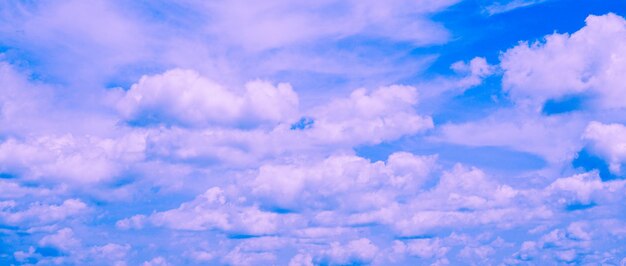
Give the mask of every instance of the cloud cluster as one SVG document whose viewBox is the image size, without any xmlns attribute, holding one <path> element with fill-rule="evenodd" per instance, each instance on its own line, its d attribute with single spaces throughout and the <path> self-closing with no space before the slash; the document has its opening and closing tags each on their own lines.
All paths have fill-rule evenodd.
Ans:
<svg viewBox="0 0 626 266">
<path fill-rule="evenodd" d="M 503 52 L 497 65 L 473 54 L 449 66 L 453 74 L 421 80 L 414 84 L 361 81 L 406 67 L 393 56 L 450 40 L 449 32 L 429 17 L 459 1 L 322 1 L 317 3 L 221 1 L 189 1 L 174 3 L 76 2 L 0 3 L 0 44 L 11 46 L 6 58 L 0 55 L 0 259 L 0 264 L 49 265 L 428 265 L 465 264 L 492 265 L 624 263 L 624 218 L 626 187 L 622 167 L 626 159 L 626 120 L 623 116 L 626 89 L 620 75 L 626 70 L 626 21 L 618 15 L 588 16 L 585 27 L 571 34 L 552 34 L 535 43 L 522 42 Z M 459 119 L 446 117 L 447 109 L 461 108 L 475 96 L 491 109 Z M 517 156 L 537 157 L 541 165 L 515 170 L 492 167 Z M 319 86 L 315 76 L 292 74 L 301 71 L 348 78 L 332 87 Z M 510 1 L 486 8 L 492 15 L 542 1 Z M 15 61 L 15 54 L 44 59 L 30 67 Z M 606 165 L 614 178 L 605 178 L 602 166 Z M 361 82 L 368 86 L 341 87 Z M 366 59 L 374 65 L 354 64 Z M 412 70 L 394 75 L 394 81 Z M 67 14 L 80 14 L 72 22 Z M 490 162 L 476 167 L 481 158 Z M 9 32 L 19 27 L 21 35 Z"/>
<path fill-rule="evenodd" d="M 546 36 L 545 42 L 539 42 L 531 44 L 523 43 L 505 52 L 502 56 L 501 66 L 504 70 L 503 87 L 518 104 L 542 105 L 549 99 L 561 99 L 567 96 L 579 96 L 589 100 L 594 108 L 621 108 L 625 107 L 623 100 L 626 89 L 619 73 L 624 73 L 626 65 L 623 60 L 626 55 L 626 20 L 614 14 L 608 14 L 601 16 L 589 16 L 586 20 L 586 26 L 572 34 L 554 34 Z"/>
</svg>

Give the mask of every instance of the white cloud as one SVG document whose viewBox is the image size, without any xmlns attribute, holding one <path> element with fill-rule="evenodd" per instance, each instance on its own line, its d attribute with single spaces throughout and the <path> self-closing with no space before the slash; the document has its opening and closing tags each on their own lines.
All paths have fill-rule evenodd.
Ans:
<svg viewBox="0 0 626 266">
<path fill-rule="evenodd" d="M 343 244 L 336 242 L 331 243 L 329 248 L 322 253 L 321 262 L 333 265 L 367 264 L 373 261 L 378 254 L 379 248 L 371 242 L 373 241 L 366 238 L 359 238 L 361 239 L 352 240 L 345 244 Z"/>
<path fill-rule="evenodd" d="M 261 235 L 274 234 L 296 222 L 297 216 L 292 214 L 284 214 L 280 215 L 276 213 L 261 210 L 256 206 L 246 206 L 235 200 L 228 200 L 223 189 L 216 187 L 208 189 L 205 193 L 198 196 L 192 201 L 181 204 L 178 208 L 160 212 L 156 212 L 147 217 L 139 216 L 135 216 L 131 218 L 118 221 L 117 226 L 123 229 L 134 228 L 141 229 L 146 220 L 152 225 L 178 230 L 200 231 L 213 230 L 217 230 L 231 234 L 256 235 Z"/>
<path fill-rule="evenodd" d="M 314 265 L 313 261 L 313 257 L 309 254 L 306 254 L 298 253 L 289 261 L 289 266 L 312 266 Z"/>
<path fill-rule="evenodd" d="M 336 99 L 325 105 L 315 108 L 311 112 L 311 117 L 315 120 L 309 136 L 315 138 L 318 142 L 362 144 L 374 144 L 398 138 L 404 135 L 410 135 L 434 127 L 432 119 L 428 117 L 417 115 L 414 108 L 418 100 L 418 93 L 415 87 L 393 85 L 369 92 L 364 89 L 359 89 L 352 92 L 348 98 L 342 99 Z"/>
<path fill-rule="evenodd" d="M 608 162 L 612 172 L 619 174 L 620 172 L 621 166 L 626 160 L 626 126 L 619 124 L 605 124 L 596 121 L 589 123 L 583 135 L 583 139 L 589 142 L 592 151 L 598 154 Z"/>
<path fill-rule="evenodd" d="M 583 144 L 579 139 L 587 123 L 581 116 L 569 116 L 565 117 L 555 116 L 542 116 L 518 110 L 502 110 L 480 120 L 456 124 L 447 124 L 439 127 L 439 135 L 432 138 L 436 140 L 476 147 L 487 146 L 504 147 L 519 151 L 535 154 L 540 156 L 551 164 L 559 167 L 573 159 L 578 151 L 582 148 Z"/>
<path fill-rule="evenodd" d="M 408 241 L 408 243 L 404 244 L 405 252 L 412 256 L 416 256 L 424 259 L 437 258 L 441 258 L 445 256 L 450 249 L 446 247 L 441 242 L 441 240 L 437 238 L 438 239 L 419 239 Z"/>
<path fill-rule="evenodd" d="M 106 260 L 110 262 L 115 261 L 121 263 L 126 259 L 128 254 L 131 250 L 131 246 L 127 244 L 123 245 L 113 243 L 109 243 L 101 246 L 96 246 L 91 248 L 90 251 L 95 258 L 102 260 Z"/>
<path fill-rule="evenodd" d="M 74 251 L 81 246 L 80 240 L 75 237 L 72 229 L 68 228 L 63 228 L 55 234 L 44 236 L 39 242 L 39 246 L 48 246 L 53 247 L 65 252 L 70 252 Z"/>
<path fill-rule="evenodd" d="M 76 137 L 70 134 L 59 136 L 44 136 L 29 138 L 23 141 L 11 138 L 0 143 L 0 161 L 2 165 L 0 169 L 5 172 L 21 174 L 27 179 L 52 179 L 82 183 L 90 183 L 109 180 L 121 172 L 124 166 L 121 164 L 142 160 L 144 155 L 145 141 L 141 133 L 137 132 L 114 139 L 86 136 Z"/>
<path fill-rule="evenodd" d="M 455 62 L 451 65 L 451 69 L 460 74 L 466 75 L 461 79 L 456 82 L 455 86 L 465 89 L 471 87 L 478 85 L 483 81 L 483 79 L 491 75 L 496 71 L 496 67 L 488 64 L 485 58 L 481 57 L 475 57 L 467 63 L 462 61 Z"/>
<path fill-rule="evenodd" d="M 331 206 L 336 209 L 349 208 L 353 210 L 375 208 L 392 202 L 397 193 L 410 193 L 419 190 L 435 167 L 436 156 L 418 156 L 408 153 L 401 152 L 390 155 L 387 163 L 379 162 L 372 163 L 365 159 L 355 156 L 332 156 L 316 164 L 265 165 L 260 168 L 259 173 L 252 183 L 252 193 L 258 196 L 266 203 L 284 208 L 295 208 L 306 205 L 310 208 L 327 208 Z M 378 190 L 382 188 L 390 189 L 388 191 Z"/>
<path fill-rule="evenodd" d="M 549 0 L 510 0 L 502 2 L 497 2 L 488 6 L 484 10 L 490 15 L 494 15 L 511 11 L 519 8 L 528 7 L 533 5 L 543 3 Z"/>
<path fill-rule="evenodd" d="M 75 83 L 99 81 L 116 73 L 124 66 L 145 59 L 150 53 L 150 49 L 146 49 L 150 38 L 147 31 L 128 13 L 123 12 L 122 8 L 109 1 L 94 1 L 90 3 L 68 0 L 70 1 L 2 4 L 3 11 L 0 18 L 4 22 L 0 29 L 0 33 L 5 44 L 28 51 L 31 55 L 46 58 L 40 61 L 40 67 L 46 68 L 48 75 L 52 75 Z"/>
<path fill-rule="evenodd" d="M 264 81 L 253 81 L 246 84 L 246 91 L 241 93 L 227 89 L 191 70 L 173 69 L 159 75 L 144 76 L 126 92 L 117 104 L 117 108 L 127 120 L 155 120 L 168 123 L 181 124 L 189 126 L 204 126 L 212 124 L 226 124 L 270 122 L 280 122 L 294 118 L 298 110 L 298 97 L 288 84 L 281 83 L 276 86 Z"/>
<path fill-rule="evenodd" d="M 141 265 L 146 266 L 166 266 L 170 265 L 164 257 L 158 256 L 159 257 L 155 257 L 148 261 L 146 261 Z"/>
<path fill-rule="evenodd" d="M 593 99 L 593 106 L 600 108 L 622 108 L 626 106 L 622 100 L 626 95 L 626 88 L 620 74 L 626 71 L 626 21 L 620 16 L 610 13 L 602 16 L 589 16 L 586 20 L 586 26 L 572 34 L 554 34 L 546 36 L 545 42 L 531 44 L 523 43 L 507 51 L 501 57 L 501 66 L 504 70 L 503 86 L 509 93 L 514 101 L 521 105 L 527 105 L 537 109 L 548 99 L 559 99 L 566 96 L 586 93 L 588 99 Z"/>
<path fill-rule="evenodd" d="M 357 145 L 374 144 L 399 138 L 403 136 L 421 133 L 433 127 L 432 118 L 418 114 L 415 109 L 417 101 L 417 92 L 415 88 L 406 86 L 389 86 L 370 91 L 363 89 L 356 90 L 348 97 L 331 99 L 330 103 L 320 105 L 302 113 L 304 120 L 298 122 L 294 119 L 278 125 L 251 129 L 241 129 L 230 126 L 212 126 L 197 130 L 177 127 L 168 128 L 164 127 L 148 129 L 146 139 L 148 148 L 147 153 L 153 156 L 170 160 L 191 161 L 195 160 L 216 161 L 229 165 L 242 166 L 255 166 L 267 159 L 292 156 L 301 157 L 313 156 L 314 157 L 327 156 L 341 150 L 348 150 Z"/>
<path fill-rule="evenodd" d="M 39 202 L 33 203 L 25 210 L 11 210 L 16 206 L 14 201 L 6 201 L 0 202 L 0 219 L 8 224 L 24 226 L 34 223 L 35 224 L 48 224 L 66 220 L 70 217 L 79 215 L 85 213 L 88 209 L 87 205 L 78 199 L 69 199 L 58 205 L 53 205 L 43 204 Z"/>
<path fill-rule="evenodd" d="M 277 258 L 276 255 L 270 252 L 247 252 L 243 251 L 238 247 L 237 247 L 231 251 L 223 257 L 223 262 L 229 265 L 240 265 L 245 266 L 274 264 Z"/>
<path fill-rule="evenodd" d="M 457 2 L 456 0 L 415 2 L 403 0 L 390 1 L 383 3 L 375 1 L 325 1 L 313 3 L 303 3 L 295 4 L 289 1 L 279 0 L 251 4 L 244 1 L 230 1 L 207 4 L 207 3 L 198 4 L 194 7 L 213 15 L 212 23 L 208 28 L 208 33 L 219 36 L 226 42 L 251 50 L 262 50 L 309 42 L 320 39 L 333 39 L 356 35 L 362 35 L 387 38 L 394 40 L 407 41 L 420 45 L 445 42 L 449 35 L 441 26 L 426 19 L 426 15 L 443 9 Z"/>
</svg>

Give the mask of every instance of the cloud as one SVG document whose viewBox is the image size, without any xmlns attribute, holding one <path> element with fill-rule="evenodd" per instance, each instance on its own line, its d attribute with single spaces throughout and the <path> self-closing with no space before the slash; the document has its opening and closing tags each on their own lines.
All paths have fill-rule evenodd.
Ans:
<svg viewBox="0 0 626 266">
<path fill-rule="evenodd" d="M 254 3 L 238 1 L 190 2 L 76 2 L 0 3 L 0 45 L 5 53 L 0 59 L 0 135 L 0 225 L 0 264 L 76 265 L 93 264 L 187 265 L 191 264 L 282 265 L 547 264 L 589 264 L 598 262 L 618 264 L 623 257 L 625 181 L 619 178 L 624 160 L 622 84 L 625 20 L 618 15 L 588 16 L 585 27 L 572 34 L 552 34 L 533 44 L 523 42 L 502 53 L 499 64 L 489 64 L 489 46 L 480 57 L 440 45 L 459 33 L 458 42 L 469 37 L 463 32 L 448 32 L 442 25 L 456 25 L 449 17 L 474 5 L 459 5 L 450 13 L 441 13 L 460 1 L 325 1 L 309 3 L 276 0 Z M 497 165 L 512 158 L 478 153 L 491 148 L 546 159 L 540 170 L 518 166 L 480 169 L 468 163 L 482 157 Z M 577 168 L 571 162 L 581 150 L 606 161 L 617 178 L 601 179 L 598 170 Z M 491 6 L 496 13 L 539 1 L 509 1 Z M 578 99 L 582 104 L 561 112 L 551 112 L 547 106 Z M 449 118 L 448 111 L 463 112 L 466 107 L 477 114 Z"/>
<path fill-rule="evenodd" d="M 403 135 L 413 134 L 426 129 L 434 127 L 432 120 L 428 117 L 419 116 L 415 113 L 414 106 L 417 102 L 417 89 L 407 86 L 390 86 L 380 88 L 371 92 L 364 89 L 359 89 L 352 92 L 348 98 L 334 100 L 328 104 L 312 109 L 311 114 L 315 123 L 309 134 L 313 137 L 326 142 L 352 142 L 374 144 L 387 140 L 396 139 Z"/>
<path fill-rule="evenodd" d="M 148 261 L 146 261 L 141 265 L 146 266 L 165 266 L 170 265 L 164 257 L 158 256 L 159 257 L 155 257 Z"/>
<path fill-rule="evenodd" d="M 45 236 L 38 242 L 40 246 L 57 248 L 58 249 L 65 252 L 71 252 L 80 247 L 81 243 L 77 238 L 75 238 L 73 230 L 69 228 L 63 228 L 57 232 L 57 233 Z"/>
<path fill-rule="evenodd" d="M 623 17 L 610 13 L 602 16 L 589 15 L 586 20 L 586 26 L 572 34 L 553 34 L 545 37 L 545 41 L 529 44 L 524 42 L 517 46 L 506 51 L 501 57 L 501 66 L 504 71 L 503 87 L 517 104 L 533 106 L 539 109 L 548 99 L 561 99 L 566 96 L 579 95 L 585 95 L 585 99 L 591 101 L 590 105 L 594 108 L 621 108 L 626 107 L 623 102 L 617 99 L 623 99 L 626 90 L 619 74 L 623 72 L 626 66 L 624 58 L 626 54 L 626 22 Z"/>
<path fill-rule="evenodd" d="M 31 204 L 26 210 L 13 210 L 16 206 L 15 201 L 2 201 L 0 205 L 0 219 L 7 224 L 21 226 L 26 226 L 32 224 L 36 225 L 41 224 L 49 224 L 66 220 L 71 217 L 80 215 L 85 213 L 88 209 L 87 205 L 79 199 L 69 199 L 58 205 L 49 205 L 38 202 Z"/>
<path fill-rule="evenodd" d="M 613 173 L 619 174 L 621 169 L 621 164 L 626 162 L 626 126 L 614 123 L 610 124 L 604 124 L 599 122 L 593 121 L 587 127 L 582 138 L 587 141 L 591 147 L 593 151 L 602 157 L 609 163 L 610 169 Z"/>
<path fill-rule="evenodd" d="M 547 117 L 515 109 L 498 111 L 483 119 L 455 124 L 447 124 L 439 127 L 440 135 L 432 139 L 470 146 L 498 146 L 539 155 L 548 161 L 557 164 L 568 163 L 583 146 L 580 137 L 587 123 L 583 117 L 573 116 L 562 117 L 556 116 Z"/>
<path fill-rule="evenodd" d="M 341 243 L 335 242 L 331 243 L 329 249 L 323 252 L 323 256 L 320 262 L 323 264 L 338 265 L 361 264 L 367 264 L 373 261 L 379 250 L 369 239 L 362 238 L 354 240 L 342 245 Z"/>
<path fill-rule="evenodd" d="M 347 97 L 337 97 L 324 104 L 299 112 L 300 118 L 249 128 L 233 125 L 205 125 L 199 128 L 157 126 L 146 129 L 146 156 L 160 158 L 171 161 L 221 163 L 238 166 L 256 166 L 264 160 L 285 156 L 326 156 L 334 153 L 338 150 L 347 150 L 359 145 L 374 144 L 397 139 L 404 136 L 423 133 L 434 126 L 431 118 L 420 114 L 416 111 L 417 99 L 417 92 L 415 88 L 407 86 L 389 86 L 373 90 L 357 89 Z M 154 122 L 167 123 L 167 121 L 157 120 Z"/>
<path fill-rule="evenodd" d="M 170 124 L 181 124 L 187 126 L 204 126 L 214 124 L 240 124 L 266 122 L 280 122 L 294 118 L 298 111 L 298 97 L 288 84 L 281 83 L 276 87 L 267 82 L 261 81 L 253 81 L 246 84 L 246 90 L 243 94 L 239 95 L 233 90 L 226 89 L 191 70 L 172 69 L 160 75 L 148 76 L 143 77 L 127 91 L 117 103 L 117 108 L 125 119 L 140 123 L 163 122 Z"/>
<path fill-rule="evenodd" d="M 30 138 L 25 140 L 8 139 L 0 143 L 0 161 L 3 165 L 0 169 L 6 173 L 13 173 L 21 175 L 26 179 L 37 180 L 49 179 L 82 183 L 92 183 L 111 179 L 121 172 L 123 168 L 122 164 L 142 160 L 145 147 L 145 141 L 140 133 L 126 135 L 118 139 L 101 138 L 89 136 L 76 137 L 70 134 L 61 136 L 50 135 Z"/>
<path fill-rule="evenodd" d="M 291 2 L 279 0 L 261 3 L 250 4 L 242 1 L 230 1 L 221 3 L 203 4 L 196 3 L 195 7 L 215 16 L 214 22 L 208 28 L 208 34 L 219 36 L 228 42 L 249 49 L 255 50 L 276 48 L 321 39 L 333 39 L 356 35 L 364 35 L 377 36 L 403 41 L 409 41 L 421 45 L 444 42 L 448 38 L 447 33 L 441 26 L 426 19 L 426 15 L 436 12 L 454 4 L 459 1 L 430 1 L 414 2 L 401 0 L 388 2 L 384 4 L 374 1 L 326 1 L 317 3 L 297 4 L 287 4 Z"/>
<path fill-rule="evenodd" d="M 410 193 L 419 190 L 434 169 L 436 157 L 432 156 L 424 156 L 420 157 L 407 153 L 395 153 L 389 156 L 387 164 L 380 162 L 371 163 L 363 158 L 352 156 L 332 156 L 316 164 L 298 166 L 294 164 L 286 165 L 266 165 L 260 168 L 258 176 L 252 181 L 252 193 L 262 198 L 264 203 L 271 206 L 290 209 L 308 205 L 308 208 L 319 208 L 324 209 L 332 207 L 338 209 L 348 208 L 353 209 L 360 209 L 375 208 L 390 203 L 396 193 Z M 388 188 L 388 191 L 376 191 L 380 188 Z"/>
<path fill-rule="evenodd" d="M 264 235 L 277 233 L 281 228 L 294 222 L 294 215 L 281 215 L 271 212 L 264 211 L 255 206 L 242 206 L 236 201 L 227 200 L 223 190 L 217 187 L 213 187 L 197 197 L 193 201 L 181 204 L 179 208 L 151 214 L 149 217 L 141 216 L 135 216 L 131 218 L 118 221 L 117 226 L 124 229 L 129 228 L 142 228 L 146 221 L 155 226 L 179 230 L 201 231 L 210 230 L 217 230 L 231 234 L 238 235 Z"/>
<path fill-rule="evenodd" d="M 145 59 L 150 49 L 145 49 L 148 44 L 149 36 L 129 14 L 122 11 L 121 7 L 107 1 L 95 1 L 89 4 L 78 1 L 66 1 L 58 2 L 45 1 L 34 3 L 25 2 L 9 4 L 2 4 L 4 12 L 0 13 L 0 20 L 4 22 L 0 30 L 4 45 L 10 47 L 19 54 L 42 58 L 36 65 L 44 69 L 46 74 L 60 80 L 69 81 L 74 83 L 100 81 L 117 73 L 123 67 Z M 68 69 L 74 73 L 68 75 Z"/>
<path fill-rule="evenodd" d="M 497 2 L 488 6 L 484 10 L 490 15 L 494 15 L 511 11 L 520 8 L 527 7 L 538 4 L 548 1 L 549 0 L 510 0 L 502 2 Z"/>
<path fill-rule="evenodd" d="M 290 1 L 276 0 L 253 3 L 242 1 L 221 1 L 210 3 L 199 1 L 188 1 L 176 3 L 129 3 L 122 1 L 97 1 L 89 5 L 76 1 L 68 0 L 63 2 L 12 3 L 3 4 L 0 19 L 6 25 L 0 28 L 1 43 L 10 50 L 9 59 L 17 61 L 25 57 L 34 58 L 32 68 L 39 74 L 53 80 L 69 83 L 75 89 L 74 93 L 84 96 L 93 95 L 94 91 L 80 86 L 89 82 L 89 88 L 114 84 L 125 84 L 147 72 L 152 73 L 173 67 L 193 68 L 214 79 L 235 84 L 242 80 L 280 76 L 285 74 L 294 76 L 294 80 L 319 78 L 321 73 L 330 73 L 330 79 L 349 77 L 353 81 L 360 79 L 394 81 L 412 75 L 417 71 L 415 61 L 405 59 L 412 48 L 446 43 L 452 36 L 442 24 L 430 17 L 456 4 L 459 0 L 435 1 L 431 0 L 418 2 L 403 0 L 388 1 L 383 4 L 376 1 L 325 1 L 317 3 L 294 3 Z M 373 45 L 358 41 L 358 50 L 344 48 L 344 43 L 363 38 L 381 43 Z M 396 44 L 409 44 L 409 48 L 398 51 L 388 51 L 380 45 L 397 48 Z"/>
</svg>

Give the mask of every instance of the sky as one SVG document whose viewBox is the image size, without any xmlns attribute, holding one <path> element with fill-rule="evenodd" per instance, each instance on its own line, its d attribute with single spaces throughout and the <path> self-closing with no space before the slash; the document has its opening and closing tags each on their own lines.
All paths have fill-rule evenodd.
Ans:
<svg viewBox="0 0 626 266">
<path fill-rule="evenodd" d="M 282 0 L 146 1 L 98 0 L 22 1 L 0 0 L 0 265 L 430 265 L 626 265 L 626 4 L 621 0 L 344 0 L 296 1 Z"/>
</svg>

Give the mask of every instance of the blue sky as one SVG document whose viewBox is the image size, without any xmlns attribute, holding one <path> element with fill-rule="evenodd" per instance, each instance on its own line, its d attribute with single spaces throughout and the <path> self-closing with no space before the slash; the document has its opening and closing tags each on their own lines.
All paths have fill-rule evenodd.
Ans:
<svg viewBox="0 0 626 266">
<path fill-rule="evenodd" d="M 66 0 L 60 1 L 0 1 L 0 265 L 551 265 L 625 265 L 626 121 L 626 3 L 610 0 L 515 0 L 501 1 L 469 0 L 315 1 L 89 1 Z"/>
</svg>

